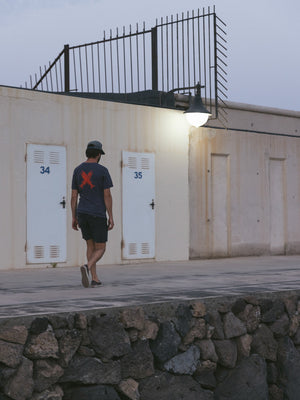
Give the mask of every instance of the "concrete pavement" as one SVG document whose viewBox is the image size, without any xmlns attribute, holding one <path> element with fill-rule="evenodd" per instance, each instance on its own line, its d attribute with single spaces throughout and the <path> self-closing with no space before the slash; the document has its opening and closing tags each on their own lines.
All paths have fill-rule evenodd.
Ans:
<svg viewBox="0 0 300 400">
<path fill-rule="evenodd" d="M 195 260 L 180 262 L 165 262 L 145 263 L 126 265 L 98 265 L 99 277 L 103 283 L 103 287 L 86 289 L 81 286 L 81 279 L 80 272 L 78 267 L 67 268 L 63 267 L 39 269 L 35 268 L 7 271 L 0 271 L 0 318 L 35 315 L 63 312 L 70 312 L 112 307 L 129 306 L 148 303 L 209 298 L 214 297 L 278 291 L 300 290 L 300 255 L 291 256 L 250 257 L 202 260 Z"/>
</svg>

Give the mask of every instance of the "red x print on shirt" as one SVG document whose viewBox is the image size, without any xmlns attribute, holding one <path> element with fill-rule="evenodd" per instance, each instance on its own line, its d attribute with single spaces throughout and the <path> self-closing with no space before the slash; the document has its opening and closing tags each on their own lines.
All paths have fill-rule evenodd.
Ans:
<svg viewBox="0 0 300 400">
<path fill-rule="evenodd" d="M 82 188 L 87 184 L 89 185 L 91 189 L 95 187 L 96 186 L 92 184 L 91 179 L 93 173 L 91 170 L 87 175 L 83 170 L 81 174 L 81 175 L 83 179 L 82 184 L 81 182 L 80 188 Z"/>
</svg>

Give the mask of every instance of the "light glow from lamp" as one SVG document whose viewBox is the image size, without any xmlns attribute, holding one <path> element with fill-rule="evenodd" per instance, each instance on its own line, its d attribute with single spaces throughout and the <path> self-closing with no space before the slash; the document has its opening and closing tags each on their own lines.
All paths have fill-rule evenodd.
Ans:
<svg viewBox="0 0 300 400">
<path fill-rule="evenodd" d="M 185 113 L 186 118 L 189 123 L 193 126 L 197 128 L 205 124 L 210 116 L 211 116 L 211 114 L 204 106 L 202 101 L 200 92 L 201 88 L 200 84 L 198 83 L 196 87 L 196 92 L 193 103 L 192 104 Z"/>
<path fill-rule="evenodd" d="M 211 114 L 209 113 L 191 112 L 193 113 L 187 113 L 185 114 L 186 118 L 190 125 L 191 125 L 197 128 L 205 124 Z"/>
</svg>

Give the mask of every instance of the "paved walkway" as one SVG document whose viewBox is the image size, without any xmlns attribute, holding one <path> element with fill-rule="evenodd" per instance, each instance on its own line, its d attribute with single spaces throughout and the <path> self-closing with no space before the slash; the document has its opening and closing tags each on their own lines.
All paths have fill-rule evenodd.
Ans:
<svg viewBox="0 0 300 400">
<path fill-rule="evenodd" d="M 0 271 L 0 318 L 15 316 L 37 315 L 47 313 L 76 311 L 99 308 L 115 307 L 176 300 L 184 300 L 259 292 L 294 290 L 300 289 L 300 256 L 274 256 L 270 257 L 252 257 L 206 260 L 196 260 L 181 262 L 144 263 L 132 265 L 107 265 L 98 267 L 99 275 L 103 282 L 103 287 L 90 289 L 82 288 L 79 268 L 64 268 L 28 269 L 9 271 Z"/>
</svg>

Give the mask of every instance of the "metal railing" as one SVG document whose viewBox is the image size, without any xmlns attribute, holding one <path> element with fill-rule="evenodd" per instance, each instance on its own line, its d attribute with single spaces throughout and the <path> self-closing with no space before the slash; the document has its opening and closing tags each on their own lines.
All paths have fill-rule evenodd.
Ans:
<svg viewBox="0 0 300 400">
<path fill-rule="evenodd" d="M 127 34 L 124 26 L 121 34 L 117 28 L 115 36 L 111 29 L 108 37 L 105 31 L 102 40 L 95 42 L 74 46 L 65 45 L 64 48 L 53 62 L 39 68 L 39 73 L 30 78 L 29 82 L 25 82 L 25 87 L 29 89 L 55 92 L 110 93 L 131 93 L 149 90 L 168 92 L 180 87 L 179 93 L 188 93 L 188 88 L 195 86 L 198 82 L 205 88 L 201 94 L 214 118 L 227 118 L 221 105 L 225 105 L 223 98 L 227 98 L 226 61 L 227 56 L 225 24 L 208 6 L 208 10 L 189 12 L 156 21 L 156 25 L 150 29 L 145 29 L 145 22 L 140 28 L 137 23 L 135 30 L 130 26 Z"/>
</svg>

